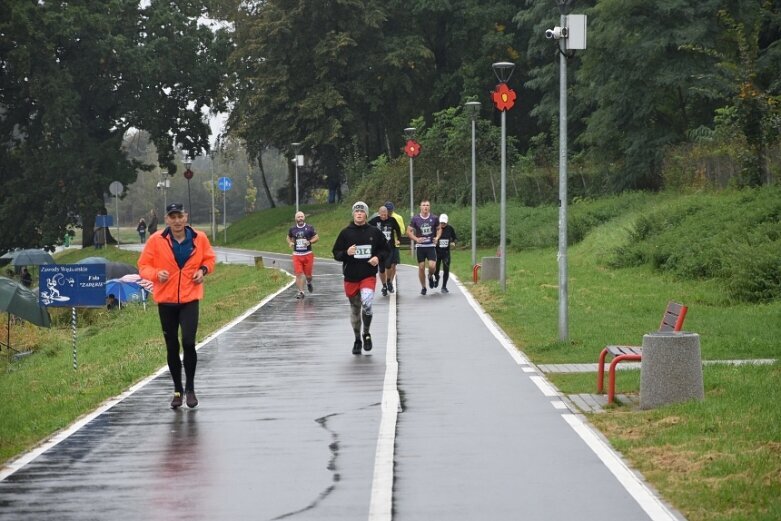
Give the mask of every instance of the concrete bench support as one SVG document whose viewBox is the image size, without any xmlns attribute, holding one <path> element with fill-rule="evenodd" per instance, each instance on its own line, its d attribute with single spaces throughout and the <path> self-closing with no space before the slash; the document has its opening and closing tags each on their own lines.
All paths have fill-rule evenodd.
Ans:
<svg viewBox="0 0 781 521">
<path fill-rule="evenodd" d="M 640 392 L 640 409 L 649 409 L 669 404 L 682 402 L 694 399 L 704 400 L 704 389 L 699 335 L 695 333 L 679 332 L 657 332 L 647 334 L 643 337 Z"/>
<path fill-rule="evenodd" d="M 481 280 L 499 280 L 500 270 L 500 257 L 496 256 L 497 257 L 483 257 L 481 264 Z"/>
</svg>

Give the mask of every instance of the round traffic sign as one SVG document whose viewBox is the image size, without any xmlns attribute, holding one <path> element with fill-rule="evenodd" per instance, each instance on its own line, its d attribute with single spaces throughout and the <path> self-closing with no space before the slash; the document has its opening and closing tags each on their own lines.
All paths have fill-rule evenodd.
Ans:
<svg viewBox="0 0 781 521">
<path fill-rule="evenodd" d="M 188 169 L 185 170 L 183 176 L 188 180 L 192 179 L 193 175 L 194 175 L 193 171 L 188 168 Z"/>
<path fill-rule="evenodd" d="M 109 189 L 111 194 L 115 196 L 121 195 L 124 189 L 124 188 L 122 183 L 118 181 L 115 181 L 110 184 Z"/>
<path fill-rule="evenodd" d="M 218 189 L 224 192 L 230 190 L 232 186 L 232 182 L 231 178 L 227 177 L 220 177 L 218 180 Z"/>
</svg>

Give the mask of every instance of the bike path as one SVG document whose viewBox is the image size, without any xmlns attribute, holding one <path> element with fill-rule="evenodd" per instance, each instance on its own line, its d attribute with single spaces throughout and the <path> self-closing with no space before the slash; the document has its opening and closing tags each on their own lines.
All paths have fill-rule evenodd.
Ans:
<svg viewBox="0 0 781 521">
<path fill-rule="evenodd" d="M 563 520 L 568 519 L 677 519 L 623 464 L 588 426 L 571 413 L 532 365 L 519 356 L 484 315 L 473 308 L 467 295 L 451 281 L 451 293 L 420 296 L 416 269 L 401 266 L 396 297 L 376 299 L 372 329 L 375 347 L 371 354 L 351 355 L 352 339 L 339 265 L 317 260 L 314 294 L 298 302 L 290 286 L 200 345 L 197 387 L 201 403 L 197 409 L 169 410 L 171 380 L 165 368 L 48 444 L 52 446 L 0 481 L 0 519 L 144 519 L 392 519 L 517 519 Z M 395 351 L 399 378 L 392 383 L 401 397 L 401 411 L 388 406 L 388 369 L 396 365 L 385 356 Z M 377 442 L 390 412 L 396 417 L 389 444 Z M 264 262 L 286 267 L 286 256 L 264 253 Z"/>
</svg>

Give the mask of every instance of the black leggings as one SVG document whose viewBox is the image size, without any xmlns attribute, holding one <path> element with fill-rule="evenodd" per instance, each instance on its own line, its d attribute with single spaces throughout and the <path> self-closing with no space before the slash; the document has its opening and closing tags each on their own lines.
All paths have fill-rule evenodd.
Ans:
<svg viewBox="0 0 781 521">
<path fill-rule="evenodd" d="M 197 361 L 195 346 L 199 315 L 199 300 L 183 304 L 158 304 L 158 310 L 167 350 L 167 361 L 176 392 L 194 391 L 194 380 Z M 181 345 L 184 353 L 184 365 L 186 380 L 186 389 L 183 388 L 181 372 L 182 362 L 179 356 L 180 345 L 179 340 L 179 329 L 181 325 L 182 337 Z"/>
<path fill-rule="evenodd" d="M 435 271 L 437 282 L 439 279 L 440 265 L 442 268 L 443 273 L 442 278 L 442 288 L 446 288 L 449 277 L 450 265 L 451 258 L 449 252 L 439 253 L 438 251 Z"/>
</svg>

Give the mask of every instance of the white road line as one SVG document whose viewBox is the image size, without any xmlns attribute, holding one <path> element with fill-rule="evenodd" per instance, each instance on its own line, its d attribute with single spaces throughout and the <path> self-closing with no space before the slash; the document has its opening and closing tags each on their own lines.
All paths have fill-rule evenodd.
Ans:
<svg viewBox="0 0 781 521">
<path fill-rule="evenodd" d="M 150 382 L 168 370 L 167 364 L 151 375 L 137 383 L 121 394 L 106 401 L 89 414 L 79 419 L 65 429 L 52 436 L 37 447 L 6 464 L 0 472 L 0 481 L 4 480 L 34 460 L 39 456 L 68 438 L 101 414 L 107 411 L 145 386 Z M 266 297 L 260 303 L 207 337 L 196 346 L 196 351 L 209 342 L 215 337 L 230 329 L 263 306 L 272 299 L 290 287 L 295 282 L 291 280 L 287 285 L 275 293 Z"/>
<path fill-rule="evenodd" d="M 541 376 L 536 375 L 529 377 L 532 381 L 541 391 L 545 396 L 550 397 L 555 397 L 560 396 L 558 392 L 545 378 Z"/>
<path fill-rule="evenodd" d="M 382 413 L 376 451 L 368 520 L 373 521 L 390 521 L 392 517 L 393 483 L 394 477 L 394 452 L 397 417 L 400 410 L 400 398 L 397 385 L 398 378 L 396 308 L 396 293 L 392 293 L 389 302 L 389 309 L 386 354 L 386 370 L 383 388 L 382 403 Z"/>
<path fill-rule="evenodd" d="M 671 512 L 634 472 L 630 470 L 620 457 L 616 454 L 610 446 L 594 433 L 593 429 L 583 421 L 579 415 L 567 414 L 562 414 L 562 418 L 567 422 L 600 459 L 653 521 L 675 521 L 680 519 Z"/>
</svg>

